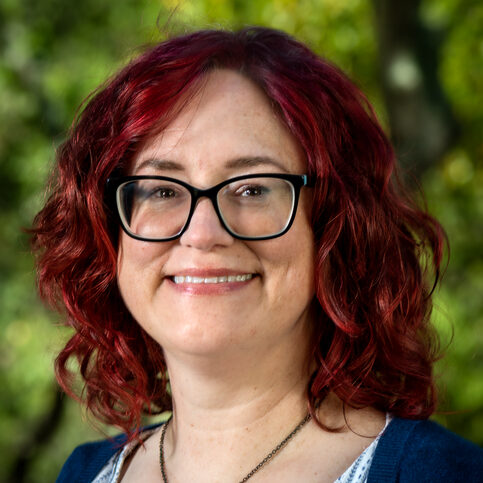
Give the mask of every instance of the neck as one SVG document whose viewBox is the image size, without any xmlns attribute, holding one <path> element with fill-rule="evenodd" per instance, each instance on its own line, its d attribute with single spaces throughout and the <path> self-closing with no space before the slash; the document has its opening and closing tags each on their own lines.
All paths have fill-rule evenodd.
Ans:
<svg viewBox="0 0 483 483">
<path fill-rule="evenodd" d="M 239 476 L 241 468 L 249 470 L 252 462 L 256 463 L 294 428 L 307 413 L 306 388 L 309 376 L 306 354 L 308 342 L 306 334 L 300 333 L 294 338 L 289 338 L 286 344 L 258 351 L 230 351 L 221 356 L 199 357 L 165 353 L 169 371 L 173 401 L 173 418 L 166 435 L 166 460 L 169 468 L 178 473 L 187 460 L 203 466 L 208 475 L 207 460 L 213 461 L 215 470 L 221 475 L 231 471 Z"/>
<path fill-rule="evenodd" d="M 288 334 L 286 343 L 260 348 L 234 348 L 215 354 L 198 356 L 165 352 L 166 361 L 168 366 L 174 407 L 173 420 L 186 422 L 191 427 L 215 428 L 220 425 L 224 428 L 242 426 L 258 420 L 279 407 L 287 405 L 290 412 L 299 407 L 305 411 L 306 407 L 305 396 L 309 373 L 309 364 L 306 356 L 309 344 L 307 332 L 301 324 L 293 333 Z"/>
</svg>

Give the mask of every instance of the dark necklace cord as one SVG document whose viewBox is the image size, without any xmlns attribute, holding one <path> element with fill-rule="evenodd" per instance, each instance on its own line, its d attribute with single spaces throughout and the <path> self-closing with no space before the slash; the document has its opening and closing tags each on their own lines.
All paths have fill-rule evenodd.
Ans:
<svg viewBox="0 0 483 483">
<path fill-rule="evenodd" d="M 307 413 L 305 417 L 299 423 L 286 437 L 255 466 L 239 483 L 244 483 L 248 480 L 270 461 L 271 461 L 276 454 L 280 452 L 295 435 L 296 433 L 300 431 L 311 418 L 311 414 Z M 160 461 L 160 466 L 163 482 L 164 483 L 168 483 L 168 481 L 165 469 L 164 452 L 164 441 L 167 428 L 173 416 L 171 416 L 164 424 L 162 429 L 159 447 Z"/>
<path fill-rule="evenodd" d="M 163 483 L 168 483 L 168 482 L 165 470 L 164 453 L 164 443 L 165 435 L 168 425 L 172 418 L 172 414 L 168 419 L 163 425 L 161 435 L 159 448 L 160 454 L 160 464 L 161 472 L 163 480 Z"/>
</svg>

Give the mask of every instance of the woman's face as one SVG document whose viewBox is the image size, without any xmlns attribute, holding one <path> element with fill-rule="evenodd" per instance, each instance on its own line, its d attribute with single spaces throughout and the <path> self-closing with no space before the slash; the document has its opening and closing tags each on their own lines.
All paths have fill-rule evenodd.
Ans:
<svg viewBox="0 0 483 483">
<path fill-rule="evenodd" d="M 302 188 L 297 214 L 290 230 L 281 237 L 263 241 L 243 241 L 234 238 L 221 226 L 210 200 L 206 198 L 199 200 L 189 226 L 180 239 L 168 242 L 146 242 L 133 239 L 121 232 L 118 262 L 118 282 L 124 301 L 138 323 L 169 353 L 204 354 L 227 351 L 231 354 L 249 349 L 265 350 L 297 341 L 297 337 L 309 331 L 309 307 L 313 298 L 314 243 L 309 218 L 309 189 Z M 179 179 L 199 188 L 208 188 L 226 179 L 240 175 L 269 172 L 303 174 L 307 170 L 300 147 L 285 126 L 278 120 L 263 92 L 249 80 L 230 70 L 219 70 L 209 74 L 205 86 L 166 130 L 146 143 L 133 162 L 131 174 L 162 175 Z M 184 277 L 188 275 L 211 279 L 227 276 L 227 281 L 219 283 L 176 283 L 174 277 Z M 247 280 L 232 282 L 228 276 L 251 275 Z"/>
</svg>

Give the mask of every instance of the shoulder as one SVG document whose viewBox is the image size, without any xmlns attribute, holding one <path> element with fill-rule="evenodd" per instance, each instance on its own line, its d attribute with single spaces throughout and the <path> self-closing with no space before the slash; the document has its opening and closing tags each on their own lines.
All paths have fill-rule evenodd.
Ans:
<svg viewBox="0 0 483 483">
<path fill-rule="evenodd" d="M 122 434 L 115 437 L 99 441 L 86 443 L 79 446 L 74 450 L 64 464 L 58 477 L 55 483 L 90 483 L 98 474 L 107 463 L 112 456 L 123 448 L 127 440 L 126 434 Z M 163 423 L 157 423 L 140 429 L 141 438 L 151 430 L 158 428 Z"/>
<path fill-rule="evenodd" d="M 395 418 L 388 426 L 381 437 L 376 450 L 369 475 L 369 481 L 386 482 L 392 481 L 409 482 L 415 481 L 422 482 L 445 481 L 459 482 L 478 481 L 483 473 L 483 450 L 474 444 L 449 431 L 438 424 L 427 420 L 416 421 L 399 418 Z"/>
<path fill-rule="evenodd" d="M 91 482 L 112 456 L 122 447 L 126 440 L 125 435 L 121 435 L 111 439 L 83 444 L 74 449 L 72 453 L 64 464 L 58 477 L 55 483 L 83 483 Z"/>
</svg>

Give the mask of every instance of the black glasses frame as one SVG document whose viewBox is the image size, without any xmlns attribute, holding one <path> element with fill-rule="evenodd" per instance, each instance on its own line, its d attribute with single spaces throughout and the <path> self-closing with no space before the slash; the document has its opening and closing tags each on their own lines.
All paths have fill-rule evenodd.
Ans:
<svg viewBox="0 0 483 483">
<path fill-rule="evenodd" d="M 236 239 L 251 241 L 273 239 L 281 236 L 289 230 L 293 223 L 296 214 L 301 187 L 312 186 L 311 180 L 307 174 L 297 175 L 298 174 L 266 173 L 255 173 L 257 174 L 244 175 L 231 178 L 224 181 L 208 189 L 199 189 L 185 182 L 175 178 L 153 175 L 147 175 L 116 177 L 109 178 L 107 181 L 107 194 L 110 206 L 115 208 L 121 226 L 125 233 L 131 237 L 138 240 L 152 242 L 158 242 L 171 241 L 180 238 L 187 229 L 194 213 L 198 199 L 205 197 L 210 199 L 220 222 L 227 232 Z M 292 212 L 289 221 L 283 230 L 275 234 L 258 237 L 243 236 L 233 232 L 227 225 L 222 215 L 218 205 L 217 196 L 220 189 L 229 184 L 236 181 L 260 177 L 282 179 L 291 183 L 294 189 L 294 199 Z M 163 180 L 176 183 L 186 188 L 191 193 L 191 201 L 190 210 L 185 224 L 181 230 L 175 235 L 167 238 L 146 238 L 134 233 L 126 226 L 120 213 L 122 209 L 119 205 L 119 201 L 117 194 L 119 187 L 125 183 L 139 180 Z"/>
</svg>

